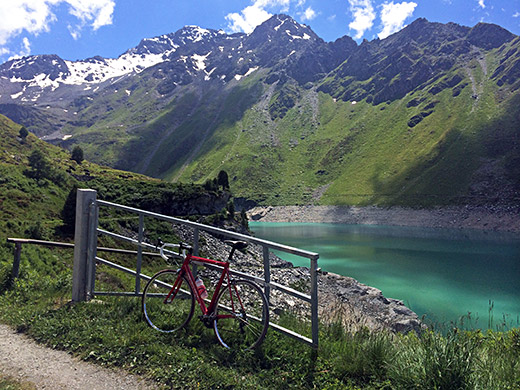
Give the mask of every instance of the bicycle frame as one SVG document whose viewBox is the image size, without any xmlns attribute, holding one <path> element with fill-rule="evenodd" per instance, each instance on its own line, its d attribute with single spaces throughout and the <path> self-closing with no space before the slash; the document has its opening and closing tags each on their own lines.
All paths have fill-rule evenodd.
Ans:
<svg viewBox="0 0 520 390">
<path fill-rule="evenodd" d="M 230 349 L 249 349 L 256 348 L 265 338 L 269 324 L 269 308 L 267 300 L 260 286 L 250 280 L 233 278 L 229 267 L 234 251 L 244 249 L 248 244 L 243 241 L 226 241 L 232 248 L 227 260 L 223 261 L 214 260 L 192 255 L 190 247 L 183 244 L 163 244 L 160 249 L 160 254 L 165 260 L 169 260 L 163 250 L 165 246 L 178 248 L 182 259 L 182 264 L 177 270 L 169 268 L 158 272 L 149 280 L 143 292 L 142 307 L 144 318 L 151 327 L 162 332 L 169 333 L 185 328 L 192 318 L 194 313 L 195 299 L 203 314 L 198 316 L 207 328 L 213 328 L 219 343 L 224 347 Z M 221 273 L 210 300 L 206 296 L 203 290 L 199 291 L 197 284 L 201 287 L 191 270 L 191 264 L 206 266 L 210 268 L 218 268 Z M 179 293 L 188 297 L 182 305 L 183 297 L 179 297 L 179 304 L 170 305 Z M 182 288 L 184 282 L 189 286 Z M 164 275 L 166 281 L 160 281 Z"/>
<path fill-rule="evenodd" d="M 179 290 L 182 283 L 182 275 L 186 276 L 189 283 L 194 293 L 196 299 L 200 307 L 203 316 L 210 316 L 214 311 L 219 294 L 225 279 L 227 278 L 227 287 L 231 290 L 231 283 L 229 271 L 229 262 L 226 262 L 194 256 L 189 252 L 185 257 L 185 258 L 181 267 L 178 272 L 178 276 L 168 295 L 165 299 L 165 303 L 174 299 Z M 190 265 L 192 262 L 200 264 L 208 264 L 224 268 L 216 287 L 210 302 L 207 307 L 205 301 L 201 296 L 195 284 L 195 278 L 191 270 Z M 232 315 L 218 315 L 218 318 L 227 318 L 232 317 Z M 230 292 L 231 300 L 231 304 L 234 306 L 232 295 Z"/>
</svg>

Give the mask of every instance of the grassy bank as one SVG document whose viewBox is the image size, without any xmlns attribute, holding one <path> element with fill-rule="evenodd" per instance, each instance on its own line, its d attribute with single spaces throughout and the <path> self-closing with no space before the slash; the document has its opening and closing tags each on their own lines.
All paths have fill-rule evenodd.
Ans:
<svg viewBox="0 0 520 390">
<path fill-rule="evenodd" d="M 175 336 L 165 336 L 147 327 L 141 317 L 139 302 L 136 298 L 101 298 L 89 303 L 70 305 L 72 253 L 27 246 L 23 249 L 21 278 L 10 283 L 9 276 L 12 248 L 3 243 L 0 247 L 1 270 L 0 321 L 7 323 L 50 347 L 70 351 L 85 360 L 112 367 L 120 367 L 157 382 L 168 388 L 255 388 L 284 389 L 288 388 L 407 389 L 520 389 L 520 330 L 480 332 L 451 329 L 443 334 L 427 330 L 423 334 L 393 335 L 382 332 L 363 331 L 350 333 L 338 325 L 322 325 L 320 331 L 320 349 L 315 357 L 311 349 L 271 330 L 261 349 L 254 352 L 237 354 L 229 352 L 218 345 L 212 332 L 194 319 L 187 331 Z M 291 318 L 285 318 L 292 328 L 304 325 Z"/>
</svg>

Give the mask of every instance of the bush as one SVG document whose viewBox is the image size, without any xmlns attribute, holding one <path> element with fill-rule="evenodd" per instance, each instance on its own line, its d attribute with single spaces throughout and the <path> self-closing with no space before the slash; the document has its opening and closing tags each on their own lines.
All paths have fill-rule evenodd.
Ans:
<svg viewBox="0 0 520 390">
<path fill-rule="evenodd" d="M 26 229 L 25 233 L 28 237 L 33 239 L 42 240 L 47 238 L 49 233 L 47 229 L 42 225 L 41 221 L 37 221 Z"/>
<path fill-rule="evenodd" d="M 12 273 L 12 268 L 6 265 L 2 264 L 0 264 L 0 294 L 3 293 L 12 287 L 13 283 L 13 279 L 11 275 Z"/>
<path fill-rule="evenodd" d="M 31 154 L 28 159 L 29 161 L 29 165 L 31 169 L 26 171 L 25 174 L 28 176 L 38 180 L 47 178 L 48 179 L 52 179 L 52 171 L 51 167 L 49 163 L 43 154 L 40 150 L 36 149 Z"/>
<path fill-rule="evenodd" d="M 217 178 L 217 182 L 219 186 L 221 186 L 223 190 L 229 189 L 229 181 L 227 172 L 223 170 L 221 170 L 218 174 Z"/>
<path fill-rule="evenodd" d="M 82 148 L 79 146 L 75 146 L 72 151 L 71 155 L 71 159 L 75 161 L 80 165 L 84 158 L 84 154 Z"/>
<path fill-rule="evenodd" d="M 27 129 L 23 126 L 20 128 L 19 135 L 22 140 L 22 141 L 26 141 L 25 140 L 29 133 Z"/>
</svg>

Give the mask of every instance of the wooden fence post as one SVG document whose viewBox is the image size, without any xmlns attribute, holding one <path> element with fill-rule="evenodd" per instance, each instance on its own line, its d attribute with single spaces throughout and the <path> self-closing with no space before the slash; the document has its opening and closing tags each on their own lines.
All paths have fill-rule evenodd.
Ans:
<svg viewBox="0 0 520 390">
<path fill-rule="evenodd" d="M 75 238 L 73 271 L 72 294 L 72 301 L 77 302 L 86 301 L 89 289 L 87 272 L 89 238 L 89 216 L 90 204 L 96 200 L 97 191 L 89 189 L 78 189 L 77 193 L 76 202 Z"/>
</svg>

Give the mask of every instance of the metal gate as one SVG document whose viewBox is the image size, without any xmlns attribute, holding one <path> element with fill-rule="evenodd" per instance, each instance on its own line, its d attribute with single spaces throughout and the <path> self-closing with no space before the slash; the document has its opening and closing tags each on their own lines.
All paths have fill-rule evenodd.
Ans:
<svg viewBox="0 0 520 390">
<path fill-rule="evenodd" d="M 235 271 L 233 273 L 256 281 L 263 286 L 268 302 L 272 289 L 309 303 L 311 312 L 311 338 L 307 337 L 274 323 L 270 323 L 270 327 L 316 348 L 318 344 L 318 288 L 317 284 L 318 266 L 318 254 L 245 235 L 198 223 L 134 208 L 97 199 L 97 191 L 89 189 L 78 189 L 77 196 L 76 216 L 72 300 L 76 302 L 88 300 L 97 295 L 118 295 L 139 296 L 141 288 L 141 279 L 149 280 L 150 276 L 140 273 L 143 259 L 143 249 L 147 248 L 155 251 L 156 247 L 144 241 L 144 216 L 149 217 L 192 228 L 194 254 L 197 255 L 199 250 L 199 232 L 204 231 L 237 240 L 242 240 L 262 246 L 264 273 L 263 278 Z M 310 274 L 311 284 L 310 295 L 271 281 L 271 273 L 269 257 L 270 250 L 280 251 L 306 258 L 310 260 Z M 137 253 L 135 270 L 120 265 L 97 256 L 97 238 L 99 234 L 104 235 L 133 244 L 137 246 Z M 139 219 L 137 239 L 99 228 L 99 210 L 102 206 L 125 211 L 137 215 Z M 135 276 L 135 291 L 125 292 L 96 291 L 96 262 L 106 265 Z"/>
</svg>

